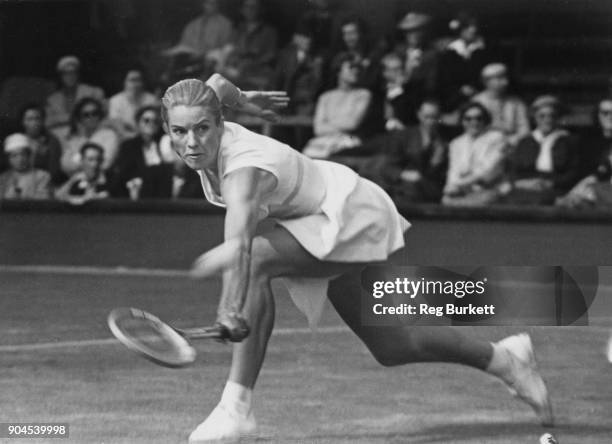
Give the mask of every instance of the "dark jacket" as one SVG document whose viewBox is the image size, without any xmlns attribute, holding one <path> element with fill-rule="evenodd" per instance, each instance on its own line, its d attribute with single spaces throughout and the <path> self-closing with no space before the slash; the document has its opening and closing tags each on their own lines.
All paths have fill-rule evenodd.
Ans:
<svg viewBox="0 0 612 444">
<path fill-rule="evenodd" d="M 536 170 L 536 163 L 540 150 L 540 145 L 533 136 L 530 134 L 520 139 L 513 153 L 509 157 L 509 167 L 511 176 L 513 180 L 528 178 L 540 178 L 552 180 L 554 188 L 557 193 L 564 193 L 570 190 L 578 181 L 581 177 L 581 161 L 577 148 L 576 140 L 572 135 L 561 136 L 556 140 L 552 148 L 553 173 L 543 173 Z"/>
<path fill-rule="evenodd" d="M 173 164 L 169 163 L 162 163 L 158 165 L 150 166 L 146 165 L 142 147 L 143 147 L 144 141 L 139 135 L 122 143 L 113 168 L 114 174 L 114 184 L 113 189 L 115 194 L 122 197 L 130 196 L 125 183 L 139 176 L 143 181 L 142 187 L 140 193 L 140 198 L 170 198 L 172 194 L 173 170 Z M 160 136 L 157 140 L 159 147 L 159 142 Z"/>
<path fill-rule="evenodd" d="M 309 107 L 309 113 L 312 113 L 315 105 L 317 96 L 321 89 L 322 73 L 322 58 L 307 53 L 303 60 L 299 62 L 297 48 L 291 43 L 280 52 L 277 62 L 275 75 L 274 88 L 282 91 L 286 91 L 291 99 L 289 106 L 291 112 L 298 112 L 302 109 L 307 110 Z"/>
<path fill-rule="evenodd" d="M 425 98 L 424 91 L 418 84 L 409 82 L 403 85 L 402 89 L 402 93 L 390 99 L 385 96 L 385 101 L 392 110 L 393 116 L 403 123 L 406 126 L 414 125 L 417 124 L 417 111 L 423 100 Z"/>
<path fill-rule="evenodd" d="M 52 182 L 55 186 L 61 184 L 66 178 L 66 177 L 62 170 L 60 161 L 62 154 L 62 150 L 60 142 L 53 134 L 46 132 L 38 141 L 38 146 L 34 153 L 33 163 L 35 168 L 44 170 L 50 173 Z"/>
<path fill-rule="evenodd" d="M 449 49 L 444 50 L 440 55 L 437 84 L 443 107 L 445 111 L 453 111 L 471 98 L 461 93 L 461 87 L 466 85 L 470 86 L 476 90 L 480 89 L 481 70 L 490 59 L 490 51 L 484 48 L 475 50 L 470 57 L 466 59 L 453 50 Z"/>
<path fill-rule="evenodd" d="M 414 201 L 423 202 L 438 202 L 441 198 L 446 176 L 448 143 L 438 132 L 425 147 L 420 127 L 414 126 L 400 131 L 393 132 L 388 135 L 385 167 L 383 171 L 383 175 L 393 194 L 400 194 Z M 403 182 L 400 177 L 403 170 L 418 170 L 422 176 L 420 180 L 414 183 Z"/>
<path fill-rule="evenodd" d="M 610 157 L 612 153 L 612 138 L 606 138 L 600 132 L 586 137 L 581 147 L 581 157 L 583 158 L 582 167 L 582 176 L 594 174 L 601 180 L 610 180 Z"/>
</svg>

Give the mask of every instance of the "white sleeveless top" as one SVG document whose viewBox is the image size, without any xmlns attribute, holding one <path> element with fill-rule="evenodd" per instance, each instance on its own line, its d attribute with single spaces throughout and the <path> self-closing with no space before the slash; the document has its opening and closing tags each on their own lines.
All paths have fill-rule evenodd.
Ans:
<svg viewBox="0 0 612 444">
<path fill-rule="evenodd" d="M 287 145 L 268 137 L 257 134 L 235 123 L 226 122 L 218 155 L 218 167 L 220 183 L 230 173 L 243 167 L 255 167 L 271 173 L 277 180 L 276 188 L 265 197 L 260 209 L 259 220 L 269 217 L 282 219 L 292 218 L 319 213 L 327 192 L 324 179 L 315 161 L 305 156 Z M 198 171 L 207 200 L 215 205 L 226 207 L 222 196 L 216 193 L 204 171 Z"/>
</svg>

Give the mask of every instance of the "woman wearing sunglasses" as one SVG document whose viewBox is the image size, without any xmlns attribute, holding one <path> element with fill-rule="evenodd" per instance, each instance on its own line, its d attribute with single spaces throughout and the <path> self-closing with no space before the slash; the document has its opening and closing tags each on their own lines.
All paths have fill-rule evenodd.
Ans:
<svg viewBox="0 0 612 444">
<path fill-rule="evenodd" d="M 561 127 L 561 121 L 563 106 L 559 99 L 553 96 L 545 95 L 537 98 L 531 105 L 531 112 L 536 128 L 528 135 L 521 139 L 510 157 L 510 172 L 513 191 L 506 199 L 509 203 L 544 204 L 552 204 L 556 197 L 566 193 L 574 186 L 581 176 L 581 163 L 574 137 L 566 130 Z"/>
<path fill-rule="evenodd" d="M 81 147 L 87 143 L 91 142 L 102 147 L 104 151 L 104 162 L 102 166 L 103 170 L 108 169 L 115 159 L 118 151 L 119 143 L 119 137 L 113 129 L 103 125 L 103 121 L 105 114 L 102 102 L 90 97 L 86 97 L 77 102 L 73 111 L 68 132 L 62 139 L 62 152 L 61 164 L 62 170 L 66 175 L 71 176 L 81 168 Z"/>
<path fill-rule="evenodd" d="M 463 106 L 460 112 L 461 122 L 464 130 L 463 134 L 453 140 L 449 148 L 449 164 L 442 202 L 447 205 L 466 206 L 484 205 L 494 201 L 497 197 L 496 187 L 503 174 L 503 163 L 507 144 L 503 132 L 490 128 L 491 116 L 488 110 L 478 102 L 471 102 Z"/>
<path fill-rule="evenodd" d="M 149 105 L 139 109 L 133 118 L 136 123 L 137 135 L 122 143 L 114 168 L 115 175 L 118 182 L 116 193 L 121 196 L 134 199 L 143 198 L 168 198 L 172 196 L 173 162 L 178 159 L 167 144 L 161 143 L 163 133 L 162 130 L 159 106 Z"/>
</svg>

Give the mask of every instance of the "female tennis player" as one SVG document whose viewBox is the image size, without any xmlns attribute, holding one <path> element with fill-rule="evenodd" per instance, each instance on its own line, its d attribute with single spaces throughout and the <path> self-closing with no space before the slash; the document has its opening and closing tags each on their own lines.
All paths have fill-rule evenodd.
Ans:
<svg viewBox="0 0 612 444">
<path fill-rule="evenodd" d="M 228 379 L 219 403 L 209 416 L 190 435 L 190 443 L 230 440 L 255 434 L 256 425 L 251 406 L 252 391 L 261 368 L 274 322 L 274 301 L 269 280 L 279 277 L 287 278 L 290 292 L 301 308 L 316 314 L 327 286 L 319 284 L 334 277 L 327 296 L 346 323 L 361 338 L 378 361 L 386 366 L 417 362 L 454 362 L 486 371 L 504 381 L 512 392 L 533 407 L 544 425 L 552 423 L 552 413 L 545 384 L 538 372 L 529 335 L 521 334 L 493 343 L 468 338 L 450 327 L 418 327 L 377 328 L 360 324 L 358 273 L 366 264 L 386 262 L 392 253 L 400 256 L 404 247 L 404 233 L 410 225 L 398 212 L 392 201 L 381 188 L 340 164 L 308 158 L 286 145 L 223 119 L 222 105 L 239 106 L 254 102 L 266 109 L 275 104 L 272 98 L 251 93 L 251 100 L 219 75 L 213 81 L 183 80 L 168 88 L 162 100 L 164 125 L 174 149 L 187 165 L 199 174 L 206 197 L 213 204 L 226 207 L 224 243 L 203 255 L 195 262 L 193 273 L 196 278 L 222 274 L 222 289 L 216 321 L 233 344 L 233 357 Z M 267 217 L 277 222 L 269 232 L 256 235 L 257 225 Z"/>
</svg>

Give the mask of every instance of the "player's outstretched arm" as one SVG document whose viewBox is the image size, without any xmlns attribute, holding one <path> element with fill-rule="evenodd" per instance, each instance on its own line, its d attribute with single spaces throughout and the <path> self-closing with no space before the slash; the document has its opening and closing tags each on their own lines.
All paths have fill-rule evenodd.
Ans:
<svg viewBox="0 0 612 444">
<path fill-rule="evenodd" d="M 225 106 L 242 112 L 248 114 L 260 117 L 266 120 L 274 122 L 278 120 L 279 116 L 276 111 L 288 107 L 289 99 L 285 91 L 242 91 L 231 82 L 219 74 L 214 74 L 207 80 L 206 84 L 214 90 L 221 103 Z"/>
<path fill-rule="evenodd" d="M 247 294 L 251 264 L 251 246 L 259 220 L 259 208 L 263 198 L 276 184 L 276 179 L 272 174 L 257 168 L 245 167 L 232 172 L 223 180 L 222 191 L 227 208 L 225 220 L 225 239 L 222 263 L 222 292 L 217 313 L 217 323 L 225 328 L 228 338 L 233 341 L 240 341 L 248 335 L 248 329 L 242 313 Z M 210 271 L 210 267 L 216 268 L 219 264 L 211 265 L 211 251 L 196 261 L 192 274 L 197 277 L 207 275 Z M 220 251 L 218 246 L 215 250 Z"/>
</svg>

